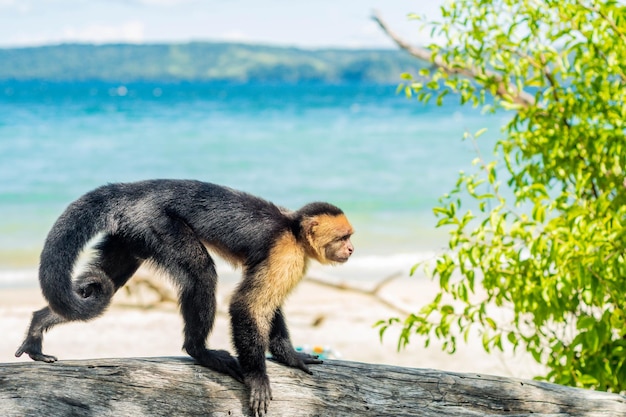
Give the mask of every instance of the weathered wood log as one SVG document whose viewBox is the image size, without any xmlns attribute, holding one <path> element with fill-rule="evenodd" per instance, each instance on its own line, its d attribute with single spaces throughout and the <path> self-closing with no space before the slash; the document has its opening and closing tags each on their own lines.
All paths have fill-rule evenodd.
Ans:
<svg viewBox="0 0 626 417">
<path fill-rule="evenodd" d="M 428 369 L 414 369 L 340 361 L 330 361 L 314 368 L 314 376 L 272 363 L 267 363 L 274 396 L 269 412 L 269 416 L 485 416 L 626 416 L 626 396 L 572 388 L 541 382 L 473 374 L 451 373 Z M 162 358 L 104 359 L 65 361 L 49 364 L 31 362 L 0 364 L 0 414 L 5 417 L 24 416 L 248 416 L 247 393 L 243 386 L 229 377 L 218 374 L 196 364 L 191 358 Z"/>
</svg>

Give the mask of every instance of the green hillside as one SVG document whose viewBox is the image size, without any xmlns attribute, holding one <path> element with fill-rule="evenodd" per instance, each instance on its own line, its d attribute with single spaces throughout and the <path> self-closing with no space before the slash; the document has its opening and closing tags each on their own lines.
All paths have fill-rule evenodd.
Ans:
<svg viewBox="0 0 626 417">
<path fill-rule="evenodd" d="M 391 50 L 368 50 L 334 49 L 316 50 L 243 44 L 196 42 L 183 44 L 160 44 L 146 45 L 124 44 L 93 45 L 83 44 L 67 44 L 51 46 L 0 49 L 0 80 L 29 80 L 74 81 L 94 80 L 111 81 L 185 81 L 288 82 L 309 81 L 342 82 L 364 81 L 369 82 L 398 82 L 401 72 L 415 72 L 420 63 L 401 51 Z"/>
</svg>

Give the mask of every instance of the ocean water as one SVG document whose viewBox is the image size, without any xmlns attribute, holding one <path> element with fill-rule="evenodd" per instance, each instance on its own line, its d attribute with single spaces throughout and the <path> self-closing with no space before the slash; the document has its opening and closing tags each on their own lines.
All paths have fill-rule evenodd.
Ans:
<svg viewBox="0 0 626 417">
<path fill-rule="evenodd" d="M 480 138 L 480 147 L 488 153 L 497 139 L 504 116 L 485 116 L 478 110 L 459 106 L 453 98 L 443 106 L 424 105 L 397 93 L 395 85 L 325 85 L 321 84 L 287 85 L 179 84 L 139 83 L 134 84 L 5 82 L 0 85 L 0 285 L 17 285 L 31 276 L 48 229 L 66 206 L 78 196 L 104 183 L 157 178 L 190 178 L 219 183 L 256 194 L 294 210 L 309 201 L 326 200 L 343 208 L 356 228 L 354 264 L 366 270 L 387 270 L 395 265 L 405 269 L 428 254 L 446 247 L 446 231 L 436 229 L 432 208 L 440 197 L 454 186 L 459 170 L 470 170 L 476 151 L 473 144 L 462 140 L 463 133 L 487 127 L 489 132 Z"/>
</svg>

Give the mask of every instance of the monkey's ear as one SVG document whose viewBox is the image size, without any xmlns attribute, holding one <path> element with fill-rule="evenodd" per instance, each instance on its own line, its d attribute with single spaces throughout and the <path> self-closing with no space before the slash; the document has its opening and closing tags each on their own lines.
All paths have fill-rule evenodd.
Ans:
<svg viewBox="0 0 626 417">
<path fill-rule="evenodd" d="M 303 218 L 301 225 L 303 229 L 305 236 L 309 237 L 313 237 L 315 234 L 315 230 L 319 224 L 318 220 L 315 218 L 305 218 L 304 220 Z"/>
<path fill-rule="evenodd" d="M 320 244 L 320 240 L 316 234 L 318 228 L 320 224 L 318 217 L 306 217 L 301 221 L 302 237 L 304 246 L 308 256 L 319 261 L 319 262 L 323 263 L 324 259 L 324 255 Z"/>
</svg>

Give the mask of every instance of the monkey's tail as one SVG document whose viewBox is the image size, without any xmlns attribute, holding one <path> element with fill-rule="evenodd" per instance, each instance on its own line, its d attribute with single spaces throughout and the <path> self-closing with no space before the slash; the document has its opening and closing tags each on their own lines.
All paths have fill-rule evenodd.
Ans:
<svg viewBox="0 0 626 417">
<path fill-rule="evenodd" d="M 87 243 L 101 231 L 106 230 L 105 201 L 96 201 L 88 194 L 71 204 L 55 223 L 47 236 L 40 260 L 39 273 L 39 280 L 43 294 L 52 310 L 63 317 L 71 321 L 80 320 L 86 321 L 99 316 L 108 306 L 115 291 L 114 285 L 110 278 L 100 269 L 93 267 L 89 268 L 74 282 L 72 278 L 73 269 L 80 253 Z"/>
</svg>

